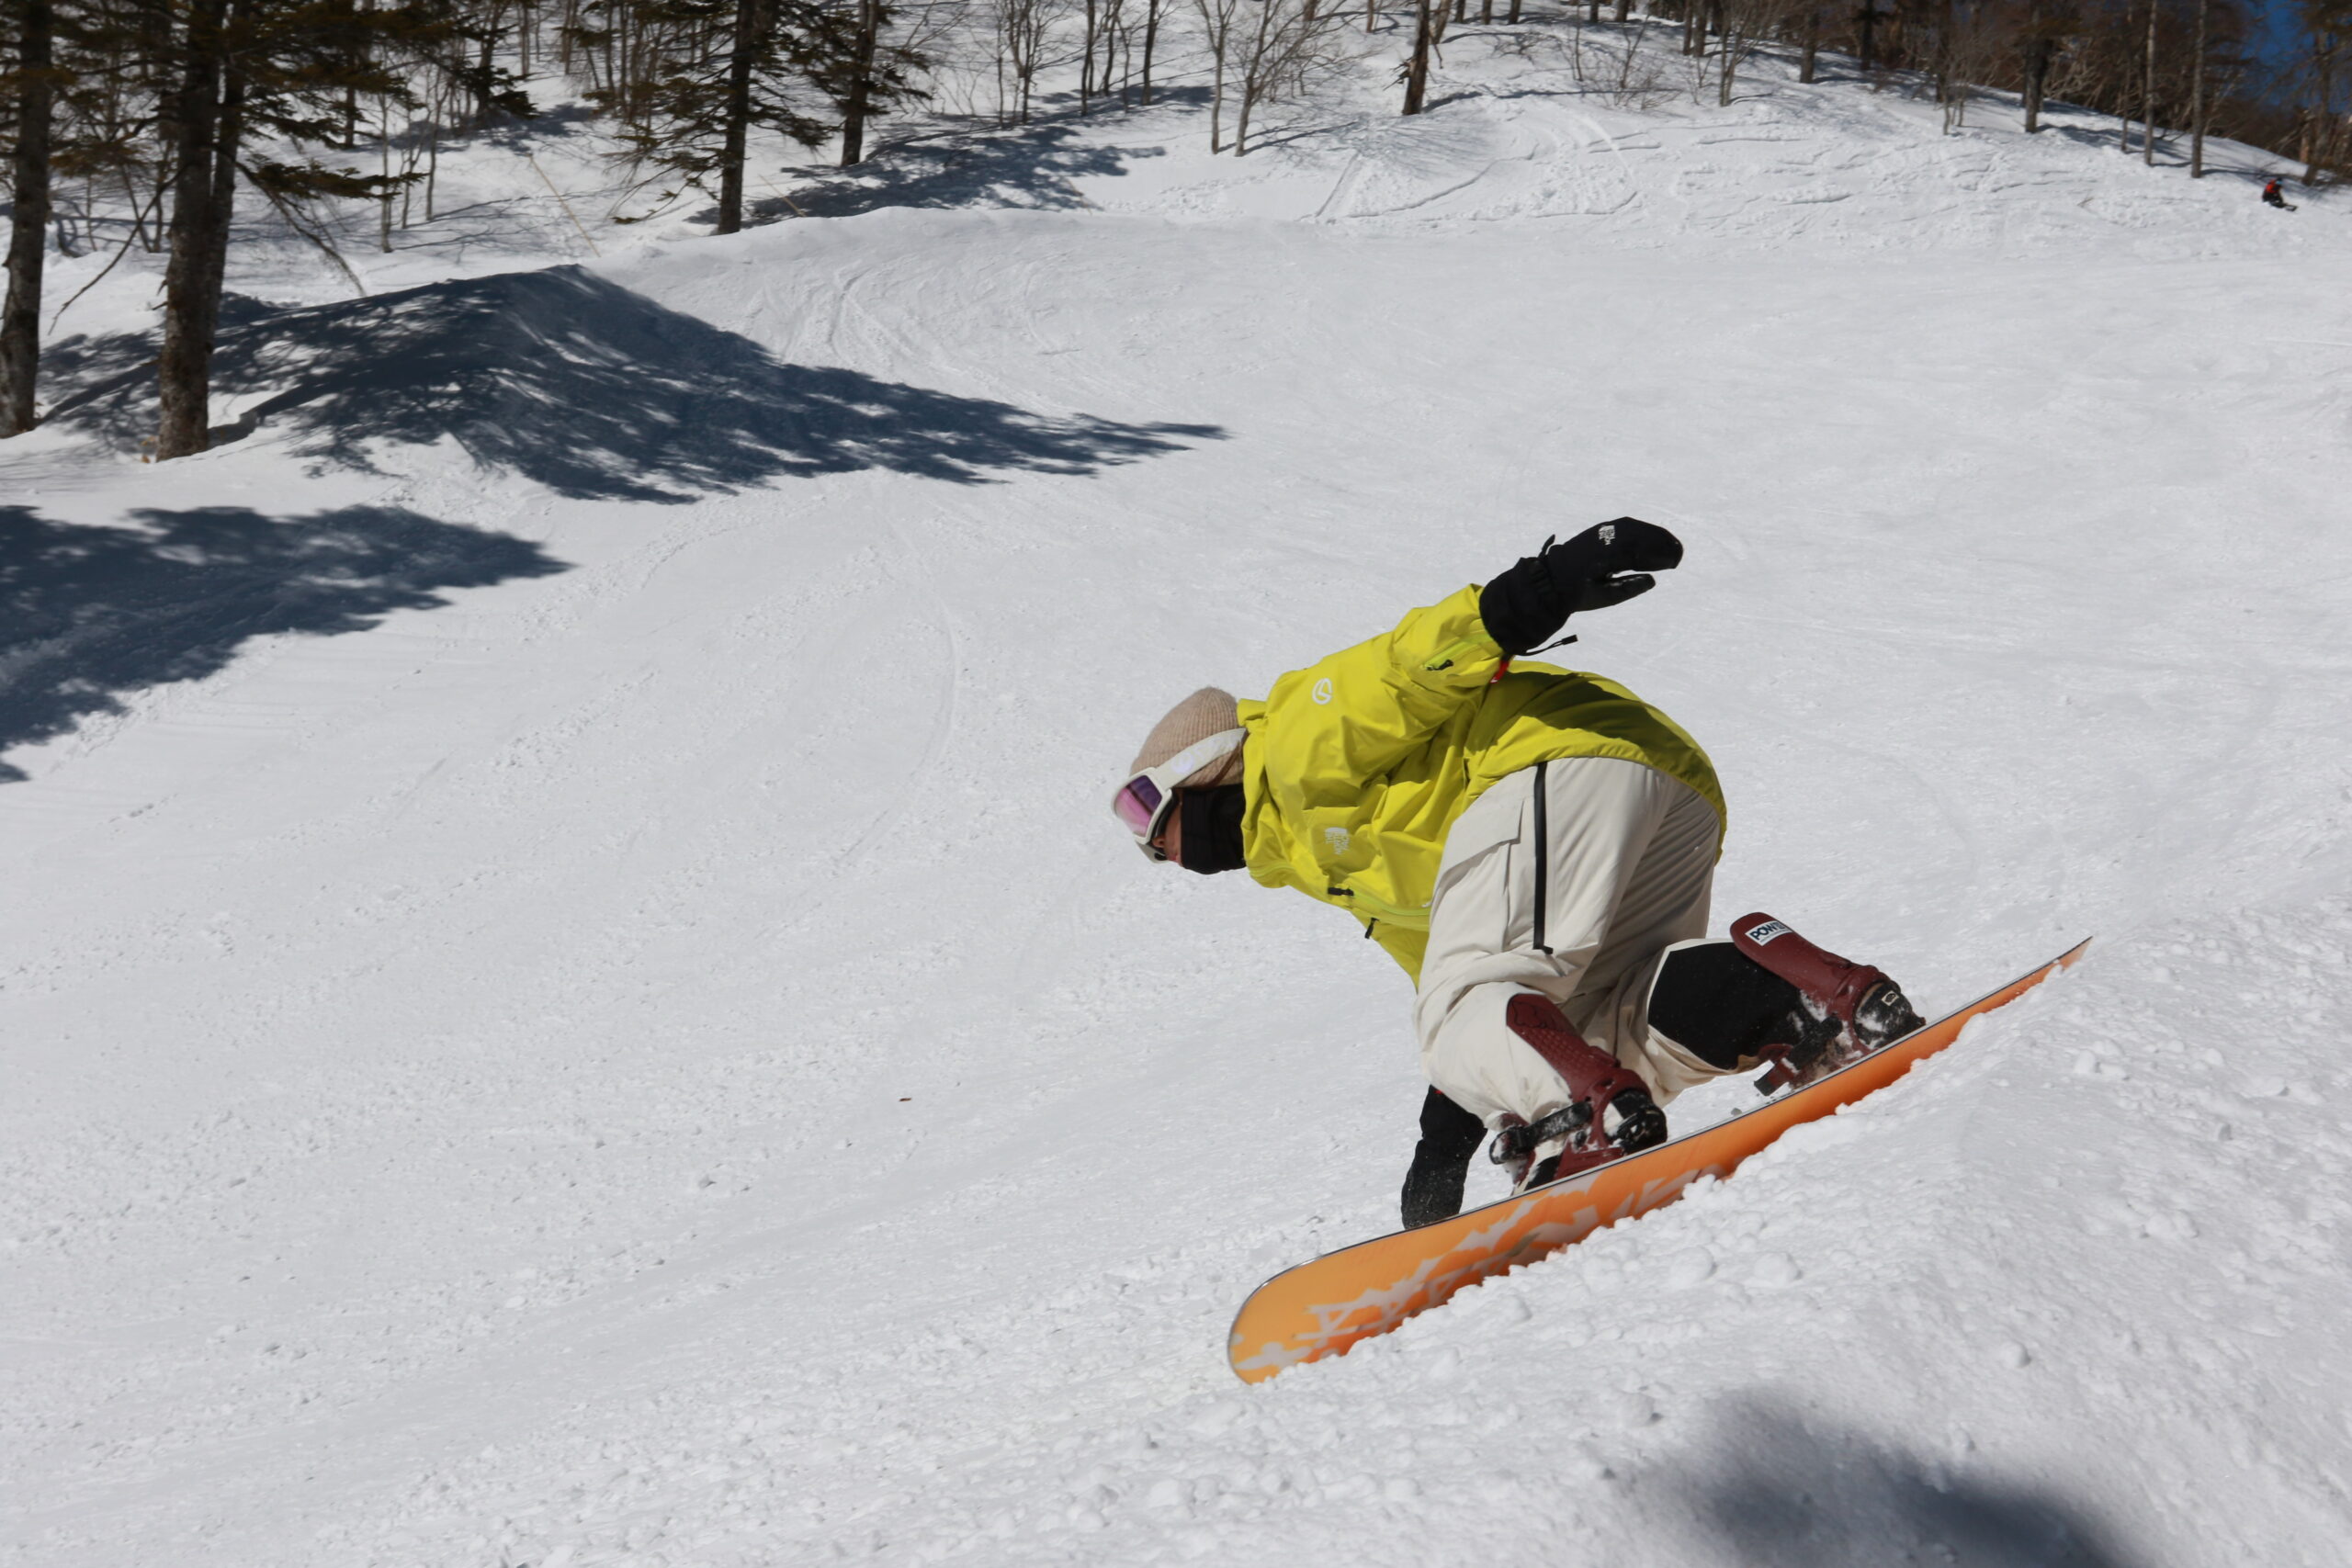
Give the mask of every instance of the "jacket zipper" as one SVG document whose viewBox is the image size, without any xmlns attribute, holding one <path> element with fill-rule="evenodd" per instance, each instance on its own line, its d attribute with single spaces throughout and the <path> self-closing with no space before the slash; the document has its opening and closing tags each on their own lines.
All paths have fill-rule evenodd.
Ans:
<svg viewBox="0 0 2352 1568">
<path fill-rule="evenodd" d="M 1428 905 L 1412 908 L 1395 905 L 1363 891 L 1335 885 L 1327 885 L 1326 896 L 1335 900 L 1345 899 L 1366 919 L 1383 919 L 1409 930 L 1426 930 Z"/>
<path fill-rule="evenodd" d="M 1533 899 L 1532 945 L 1536 951 L 1550 954 L 1553 950 L 1546 944 L 1545 914 L 1548 894 L 1548 828 L 1547 818 L 1546 761 L 1538 761 L 1534 769 L 1533 826 L 1536 853 L 1533 874 Z"/>
</svg>

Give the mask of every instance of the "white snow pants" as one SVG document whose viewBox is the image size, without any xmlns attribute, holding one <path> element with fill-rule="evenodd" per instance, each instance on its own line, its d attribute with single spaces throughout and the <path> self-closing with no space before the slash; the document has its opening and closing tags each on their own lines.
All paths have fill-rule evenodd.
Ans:
<svg viewBox="0 0 2352 1568">
<path fill-rule="evenodd" d="M 1429 941 L 1415 1006 L 1415 1021 L 1428 1079 L 1449 1099 L 1495 1128 L 1507 1111 L 1531 1122 L 1569 1102 L 1564 1080 L 1504 1022 L 1510 998 L 1529 989 L 1551 998 L 1587 1040 L 1639 1075 L 1662 1105 L 1681 1090 L 1723 1073 L 1649 1029 L 1645 1013 L 1652 981 L 1669 946 L 1704 936 L 1721 828 L 1713 808 L 1686 784 L 1644 764 L 1617 759 L 1577 758 L 1524 770 L 1499 780 L 1467 808 L 1449 831 L 1431 904 Z M 1543 908 L 1539 936 L 1535 791 L 1539 772 L 1544 782 Z"/>
</svg>

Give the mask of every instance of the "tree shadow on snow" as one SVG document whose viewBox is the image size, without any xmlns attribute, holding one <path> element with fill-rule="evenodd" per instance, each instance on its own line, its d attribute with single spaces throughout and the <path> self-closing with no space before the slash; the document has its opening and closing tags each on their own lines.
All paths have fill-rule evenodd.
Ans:
<svg viewBox="0 0 2352 1568">
<path fill-rule="evenodd" d="M 2270 177 L 2288 175 L 2287 160 L 2255 149 L 2256 162 L 2247 162 L 2237 144 L 2216 140 L 2207 142 L 2203 177 L 2221 182 L 2250 182 L 2257 187 Z M 2045 118 L 2039 133 L 2092 151 L 2140 160 L 2143 155 L 2137 130 L 2120 145 L 2112 120 L 2102 123 L 2062 122 Z M 2189 138 L 2159 131 L 2154 166 L 2185 169 L 2189 162 Z M 2087 118 L 2097 112 L 2074 105 L 2052 102 L 2047 108 L 2066 111 Z"/>
<path fill-rule="evenodd" d="M 1953 1473 L 1858 1433 L 1832 1429 L 1759 1402 L 1748 1402 L 1721 1417 L 1713 1441 L 1672 1463 L 1659 1480 L 1686 1497 L 1689 1526 L 1724 1561 L 1742 1568 L 1879 1568 L 1893 1562 L 1938 1562 L 1954 1568 L 2127 1568 L 2128 1562 L 2091 1518 L 2044 1490 Z"/>
<path fill-rule="evenodd" d="M 444 606 L 440 591 L 557 573 L 567 567 L 528 540 L 434 520 L 398 507 L 360 506 L 278 519 L 237 507 L 138 511 L 135 527 L 86 526 L 48 520 L 24 505 L 0 506 L 0 601 L 7 615 L 0 633 L 0 750 L 52 739 L 91 716 L 123 712 L 120 693 L 214 674 L 248 639 L 277 634 L 332 635 L 366 630 L 390 611 Z M 22 782 L 25 772 L 0 761 L 0 783 Z"/>
<path fill-rule="evenodd" d="M 1057 120 L 1008 130 L 945 130 L 896 140 L 852 168 L 816 172 L 795 170 L 791 197 L 757 197 L 747 206 L 752 221 L 771 221 L 790 216 L 833 217 L 857 214 L 886 207 L 941 209 L 1002 208 L 1068 210 L 1092 206 L 1072 182 L 1077 176 L 1117 176 L 1135 159 L 1166 155 L 1161 148 L 1075 144 L 1079 133 L 1097 127 L 1085 121 Z M 1162 90 L 1156 96 L 1163 104 L 1185 99 L 1187 92 Z M 715 208 L 702 217 L 715 220 Z"/>
<path fill-rule="evenodd" d="M 214 438 L 235 439 L 266 423 L 294 432 L 296 450 L 323 462 L 370 470 L 370 444 L 457 441 L 479 464 L 524 475 L 567 497 L 677 502 L 779 479 L 877 468 L 967 484 L 1010 470 L 1080 476 L 1224 434 L 1216 425 L 1130 424 L 1082 415 L 1056 416 L 876 378 L 853 370 L 786 365 L 752 341 L 668 308 L 575 266 L 445 283 L 355 301 L 280 310 L 241 300 L 225 311 L 213 376 L 216 398 L 258 400 Z M 129 446 L 154 427 L 153 338 L 147 333 L 62 343 L 44 360 L 62 383 L 81 386 L 54 407 L 50 423 L 91 430 Z"/>
</svg>

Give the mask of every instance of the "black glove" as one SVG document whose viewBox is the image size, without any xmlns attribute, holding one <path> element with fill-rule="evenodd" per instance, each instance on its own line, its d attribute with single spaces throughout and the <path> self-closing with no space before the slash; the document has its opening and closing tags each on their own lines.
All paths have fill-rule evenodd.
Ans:
<svg viewBox="0 0 2352 1568">
<path fill-rule="evenodd" d="M 1481 593 L 1480 615 L 1487 630 L 1508 655 L 1525 654 L 1552 639 L 1572 613 L 1605 608 L 1631 599 L 1656 585 L 1650 572 L 1678 567 L 1683 549 L 1674 534 L 1660 526 L 1629 516 L 1592 526 L 1562 544 L 1547 543 L 1539 554 L 1525 558 L 1485 586 Z"/>
</svg>

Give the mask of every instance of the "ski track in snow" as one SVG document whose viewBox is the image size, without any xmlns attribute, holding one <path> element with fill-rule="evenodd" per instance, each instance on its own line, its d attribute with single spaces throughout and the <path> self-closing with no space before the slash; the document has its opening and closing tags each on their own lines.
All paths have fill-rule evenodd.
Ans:
<svg viewBox="0 0 2352 1568">
<path fill-rule="evenodd" d="M 1626 110 L 1478 28 L 1449 39 L 1443 102 L 1411 124 L 1368 94 L 1275 126 L 1248 160 L 1209 159 L 1181 108 L 1038 132 L 1078 209 L 1021 191 L 701 238 L 684 212 L 619 230 L 580 276 L 639 322 L 576 318 L 495 386 L 508 457 L 479 464 L 489 405 L 435 403 L 356 459 L 307 403 L 201 458 L 141 468 L 70 420 L 1 447 L 22 628 L 0 657 L 0 845 L 14 888 L 0 951 L 0 1563 L 285 1564 L 1424 1564 L 1499 1555 L 1611 1564 L 2336 1564 L 2346 1536 L 2352 943 L 2352 656 L 2342 203 L 2261 211 L 2246 149 L 2217 147 L 2211 180 L 2120 158 L 2087 116 L 2029 141 L 1997 100 L 1944 138 L 1932 107 L 1758 64 L 1743 103 Z M 1717 914 L 1766 907 L 1949 1005 L 2091 933 L 2090 957 L 1885 1093 L 1790 1136 L 1740 1172 L 1331 1360 L 1245 1389 L 1224 1368 L 1227 1318 L 1264 1274 L 1388 1225 L 1420 1089 L 1394 967 L 1307 901 L 1147 870 L 1102 818 L 1102 792 L 1156 714 L 1200 683 L 1249 692 L 1592 519 L 1632 511 L 1676 527 L 1690 553 L 1657 592 L 1583 626 L 1576 656 L 1660 702 L 1712 750 L 1732 802 Z M 377 293 L 587 258 L 528 165 L 493 146 L 451 155 L 443 217 L 360 265 Z M 300 250 L 252 245 L 232 288 L 285 305 L 339 297 Z M 74 317 L 96 339 L 143 321 L 139 257 Z M 535 145 L 571 192 L 610 176 L 560 126 Z M 677 458 L 677 434 L 728 417 L 740 443 Z M 1677 1102 L 1682 1125 L 1739 1103 L 1732 1084 Z"/>
</svg>

